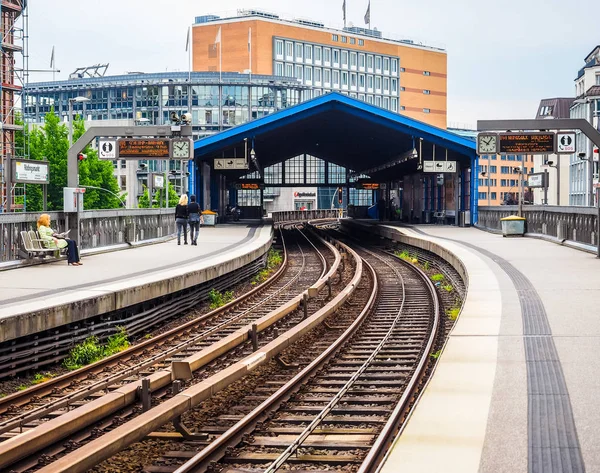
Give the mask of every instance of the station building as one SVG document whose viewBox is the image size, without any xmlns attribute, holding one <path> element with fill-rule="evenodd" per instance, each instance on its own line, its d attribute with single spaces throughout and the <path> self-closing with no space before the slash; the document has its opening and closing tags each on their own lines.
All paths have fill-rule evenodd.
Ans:
<svg viewBox="0 0 600 473">
<path fill-rule="evenodd" d="M 300 19 L 287 19 L 276 14 L 252 10 L 238 10 L 236 15 L 225 17 L 209 15 L 196 17 L 192 30 L 192 62 L 194 71 L 218 71 L 239 72 L 250 71 L 257 74 L 271 74 L 297 79 L 310 89 L 305 94 L 306 100 L 329 92 L 336 91 L 377 106 L 446 129 L 447 117 L 447 54 L 445 50 L 420 44 L 406 39 L 396 39 L 379 31 L 355 27 L 339 29 L 330 28 L 319 22 Z"/>
</svg>

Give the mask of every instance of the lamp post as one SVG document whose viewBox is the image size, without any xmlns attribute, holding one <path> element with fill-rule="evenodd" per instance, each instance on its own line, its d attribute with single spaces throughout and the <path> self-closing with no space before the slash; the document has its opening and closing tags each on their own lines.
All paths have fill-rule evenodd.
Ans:
<svg viewBox="0 0 600 473">
<path fill-rule="evenodd" d="M 557 158 L 557 162 L 555 165 L 553 161 L 547 161 L 547 165 L 550 167 L 556 168 L 557 170 L 557 178 L 556 182 L 557 188 L 557 206 L 560 206 L 560 164 L 558 160 L 558 155 Z M 548 182 L 546 182 L 547 187 L 548 186 Z"/>
<path fill-rule="evenodd" d="M 90 100 L 89 98 L 81 96 L 76 97 L 68 99 L 69 121 L 69 147 L 71 147 L 73 143 L 73 104 L 76 103 L 89 102 Z"/>
<path fill-rule="evenodd" d="M 119 195 L 107 189 L 99 187 L 87 185 L 84 187 L 87 188 L 99 190 L 106 192 L 116 197 L 120 202 L 123 207 L 126 208 L 126 204 Z"/>
</svg>

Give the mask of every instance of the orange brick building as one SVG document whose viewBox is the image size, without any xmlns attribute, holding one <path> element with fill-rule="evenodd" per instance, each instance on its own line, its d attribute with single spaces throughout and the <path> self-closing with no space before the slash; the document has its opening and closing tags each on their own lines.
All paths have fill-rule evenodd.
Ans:
<svg viewBox="0 0 600 473">
<path fill-rule="evenodd" d="M 222 18 L 212 15 L 197 17 L 192 29 L 193 71 L 219 71 L 220 60 L 222 71 L 295 77 L 309 87 L 304 96 L 304 100 L 335 90 L 375 105 L 442 128 L 446 128 L 447 114 L 447 55 L 444 50 L 415 44 L 410 41 L 388 39 L 378 31 L 352 27 L 341 30 L 326 28 L 323 24 L 301 20 L 285 20 L 276 15 L 254 11 L 239 11 L 236 17 Z M 220 44 L 217 38 L 220 30 Z"/>
</svg>

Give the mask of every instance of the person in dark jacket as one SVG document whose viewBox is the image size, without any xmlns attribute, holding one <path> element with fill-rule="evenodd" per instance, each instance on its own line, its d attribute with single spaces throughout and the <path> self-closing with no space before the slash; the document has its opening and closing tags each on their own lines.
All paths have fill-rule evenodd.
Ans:
<svg viewBox="0 0 600 473">
<path fill-rule="evenodd" d="M 187 234 L 188 212 L 188 198 L 186 193 L 179 198 L 179 203 L 176 207 L 175 212 L 175 217 L 177 228 L 177 237 L 178 245 L 182 244 L 181 243 L 181 234 L 183 231 L 184 239 L 184 245 L 187 245 Z"/>
<path fill-rule="evenodd" d="M 202 219 L 200 207 L 196 201 L 196 196 L 191 194 L 190 198 L 190 202 L 187 207 L 188 211 L 188 220 L 190 228 L 191 245 L 197 246 L 197 240 L 199 232 L 199 226 Z"/>
</svg>

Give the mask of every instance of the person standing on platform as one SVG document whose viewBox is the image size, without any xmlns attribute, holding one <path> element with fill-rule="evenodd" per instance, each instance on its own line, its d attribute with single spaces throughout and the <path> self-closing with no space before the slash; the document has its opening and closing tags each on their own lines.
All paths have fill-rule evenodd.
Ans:
<svg viewBox="0 0 600 473">
<path fill-rule="evenodd" d="M 188 205 L 188 198 L 186 194 L 183 194 L 180 198 L 175 210 L 175 217 L 177 228 L 177 241 L 179 246 L 181 243 L 181 234 L 183 231 L 184 239 L 184 245 L 188 245 L 187 238 L 188 210 L 187 203 Z"/>
<path fill-rule="evenodd" d="M 385 216 L 386 203 L 385 199 L 381 198 L 377 201 L 377 206 L 379 221 L 383 221 Z"/>
<path fill-rule="evenodd" d="M 50 216 L 47 214 L 41 214 L 37 221 L 37 226 L 40 239 L 44 241 L 46 248 L 54 248 L 61 249 L 67 247 L 68 265 L 77 266 L 81 265 L 79 253 L 76 241 L 66 238 L 65 239 L 66 234 L 57 234 L 50 226 Z"/>
<path fill-rule="evenodd" d="M 190 202 L 187 207 L 188 213 L 188 218 L 190 229 L 191 245 L 197 246 L 197 240 L 199 232 L 199 226 L 203 219 L 200 212 L 200 207 L 196 201 L 196 196 L 191 194 L 190 198 Z"/>
</svg>

